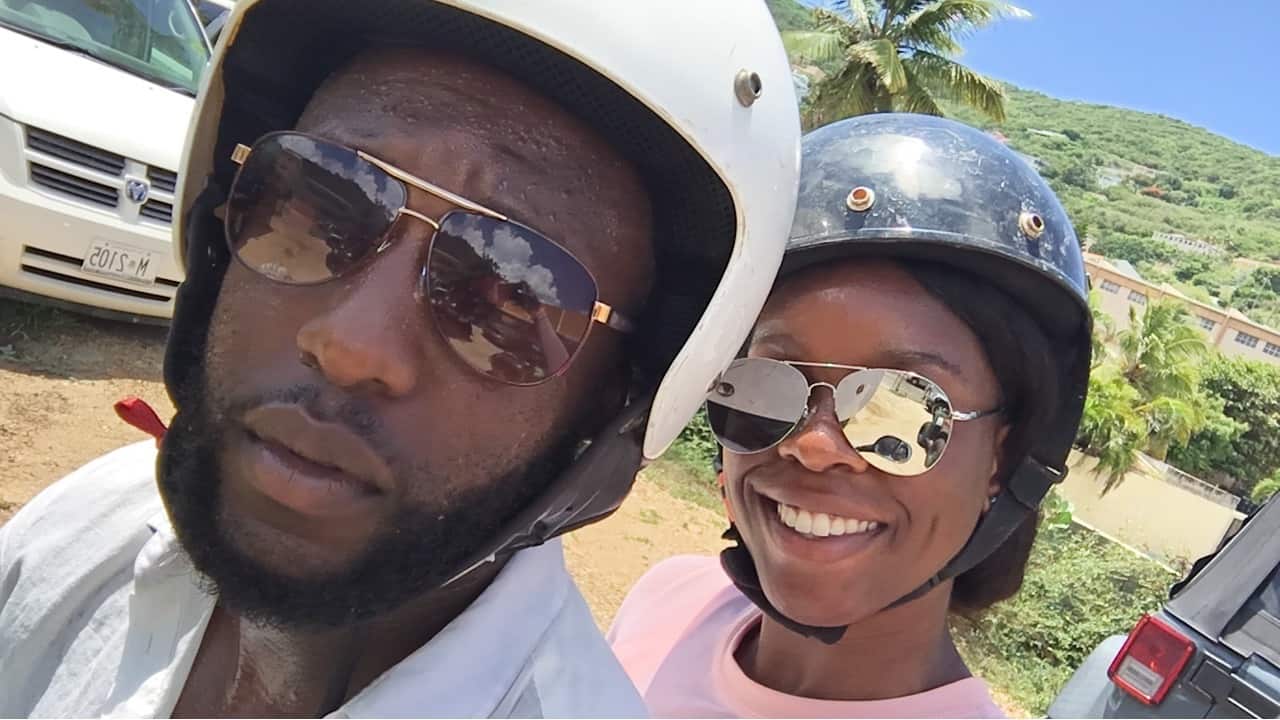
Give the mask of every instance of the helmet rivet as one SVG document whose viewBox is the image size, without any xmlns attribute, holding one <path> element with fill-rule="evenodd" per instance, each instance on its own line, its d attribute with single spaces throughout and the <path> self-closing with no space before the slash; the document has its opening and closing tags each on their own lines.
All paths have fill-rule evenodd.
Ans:
<svg viewBox="0 0 1280 720">
<path fill-rule="evenodd" d="M 737 74 L 734 81 L 734 91 L 738 101 L 743 107 L 749 107 L 762 95 L 762 81 L 758 73 L 742 69 Z"/>
<path fill-rule="evenodd" d="M 856 212 L 864 212 L 870 209 L 873 205 L 875 201 L 875 194 L 873 190 L 865 186 L 859 186 L 851 190 L 846 199 L 846 204 L 849 209 Z"/>
<path fill-rule="evenodd" d="M 1023 211 L 1019 217 L 1019 225 L 1020 229 L 1024 234 L 1033 239 L 1039 238 L 1043 233 L 1045 229 L 1044 221 L 1040 215 L 1029 211 Z"/>
</svg>

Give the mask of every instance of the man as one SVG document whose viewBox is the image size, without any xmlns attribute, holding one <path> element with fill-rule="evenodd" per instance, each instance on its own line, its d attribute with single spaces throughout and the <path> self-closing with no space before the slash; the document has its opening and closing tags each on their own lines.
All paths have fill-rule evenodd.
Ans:
<svg viewBox="0 0 1280 720">
<path fill-rule="evenodd" d="M 182 173 L 175 244 L 187 270 L 172 324 L 164 377 L 178 412 L 158 447 L 135 445 L 100 458 L 44 492 L 0 531 L 0 716 L 635 715 L 644 712 L 565 571 L 556 535 L 609 514 L 625 496 L 643 456 L 656 457 L 674 439 L 708 384 L 739 346 L 775 274 L 794 207 L 799 126 L 785 58 L 765 7 L 736 0 L 613 4 L 492 0 L 246 0 L 233 13 L 201 94 Z M 526 287 L 546 323 L 481 288 Z"/>
</svg>

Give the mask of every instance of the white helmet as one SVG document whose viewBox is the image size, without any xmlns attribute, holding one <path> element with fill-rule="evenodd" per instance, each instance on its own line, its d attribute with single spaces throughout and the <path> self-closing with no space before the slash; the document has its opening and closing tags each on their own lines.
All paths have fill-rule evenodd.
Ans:
<svg viewBox="0 0 1280 720">
<path fill-rule="evenodd" d="M 800 128 L 790 69 L 773 20 L 762 0 L 650 0 L 643 2 L 552 0 L 240 0 L 226 24 L 203 82 L 187 141 L 178 200 L 175 250 L 188 275 L 177 301 L 165 377 L 180 413 L 189 369 L 203 361 L 205 331 L 227 259 L 217 213 L 233 176 L 232 149 L 270 131 L 290 128 L 322 79 L 371 41 L 409 43 L 455 51 L 494 66 L 545 95 L 592 126 L 636 167 L 653 198 L 658 281 L 639 326 L 646 339 L 643 354 L 656 387 L 643 438 L 643 456 L 652 459 L 664 452 L 698 408 L 716 375 L 736 354 L 766 298 L 782 257 L 796 202 Z M 577 525 L 606 513 L 583 513 L 581 497 L 567 524 Z M 593 504 L 617 506 L 630 484 L 624 488 Z M 543 515 L 542 522 L 548 536 L 567 528 Z"/>
</svg>

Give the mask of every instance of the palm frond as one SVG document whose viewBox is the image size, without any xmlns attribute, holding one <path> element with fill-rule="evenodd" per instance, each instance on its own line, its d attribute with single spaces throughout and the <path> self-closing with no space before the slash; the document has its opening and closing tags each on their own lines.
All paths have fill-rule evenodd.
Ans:
<svg viewBox="0 0 1280 720">
<path fill-rule="evenodd" d="M 846 17 L 859 33 L 864 37 L 872 35 L 873 24 L 883 10 L 878 0 L 836 0 L 829 5 L 835 12 Z"/>
<path fill-rule="evenodd" d="M 827 62 L 844 57 L 844 46 L 843 39 L 838 33 L 819 31 L 786 31 L 781 33 L 782 40 L 787 53 L 793 60 L 800 59 L 806 59 L 813 62 Z"/>
<path fill-rule="evenodd" d="M 918 50 L 904 62 L 910 65 L 917 80 L 935 96 L 960 102 L 977 110 L 996 122 L 1003 122 L 1005 118 L 1004 106 L 1005 98 L 1004 88 L 999 82 L 950 59 L 930 52 Z"/>
<path fill-rule="evenodd" d="M 880 98 L 872 88 L 877 84 L 872 70 L 863 65 L 850 63 L 835 75 L 819 83 L 813 90 L 805 123 L 806 128 L 812 128 L 852 116 L 866 114 L 877 111 Z"/>
<path fill-rule="evenodd" d="M 897 96 L 894 109 L 904 112 L 941 116 L 945 114 L 927 88 L 923 86 L 913 74 L 910 68 L 906 66 L 907 82 L 906 90 Z"/>
<path fill-rule="evenodd" d="M 934 0 L 913 12 L 904 19 L 903 24 L 904 30 L 916 27 L 942 26 L 956 30 L 963 30 L 965 26 L 972 28 L 980 28 L 998 19 L 1028 19 L 1032 17 L 1031 13 L 1017 6 L 995 0 Z"/>
<path fill-rule="evenodd" d="M 1016 6 L 993 0 L 934 0 L 905 18 L 898 28 L 898 41 L 913 46 L 931 50 L 945 56 L 954 57 L 963 51 L 957 40 L 967 36 L 975 30 L 1002 18 L 1030 18 L 1030 13 Z"/>
<path fill-rule="evenodd" d="M 813 10 L 814 28 L 819 31 L 839 34 L 855 41 L 862 38 L 866 35 L 860 32 L 858 28 L 853 25 L 847 17 L 827 9 L 817 8 Z"/>
<path fill-rule="evenodd" d="M 848 48 L 847 52 L 850 59 L 864 63 L 874 69 L 879 83 L 891 94 L 903 92 L 907 86 L 906 71 L 894 43 L 884 37 L 878 39 L 860 42 Z"/>
<path fill-rule="evenodd" d="M 906 17 L 925 5 L 929 4 L 928 0 L 882 0 L 885 11 L 891 15 L 898 17 Z"/>
</svg>

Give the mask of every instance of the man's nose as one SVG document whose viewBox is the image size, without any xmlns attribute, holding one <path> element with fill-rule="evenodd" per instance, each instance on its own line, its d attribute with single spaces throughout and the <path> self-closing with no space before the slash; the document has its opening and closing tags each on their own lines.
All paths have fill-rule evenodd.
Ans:
<svg viewBox="0 0 1280 720">
<path fill-rule="evenodd" d="M 393 398 L 408 395 L 416 385 L 421 364 L 423 323 L 421 319 L 421 306 L 416 294 L 421 262 L 421 244 L 402 240 L 374 259 L 371 264 L 351 277 L 334 281 L 330 303 L 323 311 L 302 325 L 296 339 L 302 361 L 318 370 L 335 386 L 353 389 L 364 388 Z"/>
</svg>

